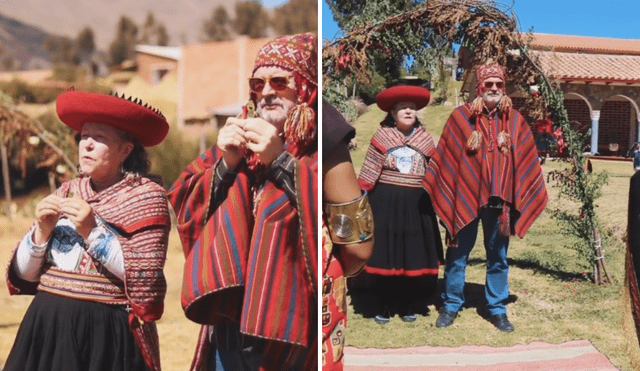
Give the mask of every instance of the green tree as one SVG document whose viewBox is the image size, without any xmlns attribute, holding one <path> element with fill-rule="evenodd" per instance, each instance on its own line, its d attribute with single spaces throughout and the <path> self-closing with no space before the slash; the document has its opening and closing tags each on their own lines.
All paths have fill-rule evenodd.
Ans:
<svg viewBox="0 0 640 371">
<path fill-rule="evenodd" d="M 370 79 L 375 75 L 379 86 L 380 77 L 384 78 L 385 86 L 391 85 L 415 65 L 426 71 L 437 71 L 438 61 L 444 56 L 440 56 L 442 50 L 450 50 L 449 46 L 436 36 L 427 23 L 420 27 L 413 27 L 407 23 L 381 33 L 373 33 L 371 47 L 367 49 L 368 64 L 367 68 Z M 341 29 L 346 33 L 382 22 L 388 18 L 408 11 L 424 5 L 422 2 L 413 0 L 376 0 L 364 2 L 354 2 L 346 0 L 326 0 L 332 11 L 333 17 Z M 373 93 L 370 87 L 358 83 L 358 94 L 366 102 L 370 101 Z M 340 71 L 331 71 L 332 75 L 341 76 Z M 356 45 L 360 40 L 354 39 L 352 45 Z M 348 60 L 344 63 L 354 62 Z"/>
<path fill-rule="evenodd" d="M 44 45 L 47 50 L 53 53 L 52 61 L 57 64 L 62 64 L 79 65 L 81 61 L 80 53 L 74 41 L 70 38 L 63 36 L 59 37 L 55 36 L 47 36 L 44 41 Z"/>
<path fill-rule="evenodd" d="M 240 1 L 235 4 L 235 8 L 236 18 L 234 22 L 235 31 L 240 35 L 246 35 L 252 38 L 258 38 L 266 36 L 266 31 L 269 24 L 269 19 L 260 2 L 256 0 L 249 0 L 247 1 Z"/>
<path fill-rule="evenodd" d="M 163 46 L 167 46 L 169 42 L 169 36 L 166 29 L 165 25 L 161 22 L 156 20 L 153 11 L 149 10 L 146 17 L 144 24 L 143 24 L 140 38 L 139 38 L 137 43 Z"/>
<path fill-rule="evenodd" d="M 290 0 L 289 2 L 275 9 L 275 15 L 272 21 L 272 25 L 278 34 L 294 34 L 306 32 L 317 32 L 317 20 L 318 16 L 317 11 L 317 0 Z"/>
<path fill-rule="evenodd" d="M 129 18 L 123 15 L 118 22 L 116 30 L 116 34 L 114 39 L 109 46 L 109 56 L 111 65 L 117 65 L 128 59 L 134 58 L 135 52 L 135 45 L 137 42 L 138 26 Z"/>
<path fill-rule="evenodd" d="M 231 24 L 231 20 L 224 5 L 218 5 L 212 12 L 211 17 L 202 21 L 202 35 L 203 33 L 202 41 L 207 42 L 218 42 L 231 40 L 231 35 L 230 30 Z"/>
<path fill-rule="evenodd" d="M 94 33 L 92 29 L 88 26 L 85 26 L 79 33 L 76 39 L 77 46 L 79 51 L 83 57 L 90 58 L 95 50 Z"/>
</svg>

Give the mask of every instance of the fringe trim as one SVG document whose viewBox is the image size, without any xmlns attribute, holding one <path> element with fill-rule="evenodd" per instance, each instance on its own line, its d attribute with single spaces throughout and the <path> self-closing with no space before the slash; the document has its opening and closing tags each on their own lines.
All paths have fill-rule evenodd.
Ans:
<svg viewBox="0 0 640 371">
<path fill-rule="evenodd" d="M 473 131 L 469 138 L 467 142 L 467 151 L 470 153 L 476 153 L 480 148 L 483 138 L 482 133 L 478 130 L 474 130 L 476 131 Z"/>
<path fill-rule="evenodd" d="M 509 153 L 511 146 L 512 143 L 510 134 L 503 130 L 499 134 L 497 140 L 497 146 L 501 153 L 505 154 L 505 155 Z"/>
</svg>

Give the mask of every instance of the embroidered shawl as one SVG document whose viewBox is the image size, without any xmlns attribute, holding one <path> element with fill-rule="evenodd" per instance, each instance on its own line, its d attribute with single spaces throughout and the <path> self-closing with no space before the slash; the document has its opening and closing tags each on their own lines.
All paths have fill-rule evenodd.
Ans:
<svg viewBox="0 0 640 371">
<path fill-rule="evenodd" d="M 90 204 L 95 214 L 106 222 L 115 232 L 122 247 L 125 267 L 125 294 L 132 310 L 129 316 L 130 325 L 147 363 L 152 370 L 160 370 L 159 344 L 157 332 L 154 322 L 162 316 L 166 291 L 166 283 L 163 271 L 170 228 L 171 224 L 164 188 L 145 177 L 136 178 L 130 174 L 121 181 L 108 188 L 97 193 L 91 188 L 90 177 L 77 178 L 63 184 L 54 193 L 61 197 L 66 197 L 72 192 Z M 9 290 L 11 294 L 35 294 L 37 285 L 21 280 L 15 276 L 10 267 L 7 272 Z"/>
<path fill-rule="evenodd" d="M 407 146 L 417 151 L 426 157 L 431 157 L 435 151 L 434 143 L 430 134 L 421 126 L 415 128 L 412 134 L 407 136 L 395 128 L 387 127 L 382 127 L 378 129 L 372 138 L 360 172 L 358 181 L 361 188 L 369 191 L 374 188 L 379 178 L 389 150 L 399 147 Z"/>
<path fill-rule="evenodd" d="M 285 192 L 269 179 L 258 185 L 253 175 L 243 164 L 238 168 L 238 172 L 222 203 L 215 209 L 211 207 L 216 166 L 222 155 L 218 147 L 214 146 L 191 163 L 175 182 L 169 193 L 169 199 L 176 212 L 178 229 L 186 258 L 181 300 L 186 316 L 197 323 L 215 325 L 223 316 L 239 322 L 241 333 L 309 348 L 317 337 L 317 197 L 317 153 L 299 158 L 295 163 L 294 177 L 297 206 L 292 205 Z M 201 336 L 192 369 L 196 369 L 205 345 Z"/>
<path fill-rule="evenodd" d="M 476 117 L 472 117 L 472 108 L 470 103 L 456 108 L 446 123 L 436 151 L 432 158 L 423 181 L 423 187 L 429 192 L 435 209 L 452 238 L 479 215 L 480 208 L 488 203 L 491 196 L 499 197 L 507 203 L 513 215 L 511 221 L 509 233 L 523 237 L 528 229 L 544 208 L 548 199 L 544 180 L 533 137 L 526 121 L 517 110 L 511 109 L 507 115 L 497 115 L 491 119 L 484 114 L 480 119 L 480 127 L 476 128 Z M 475 152 L 467 152 L 467 141 L 474 130 L 480 132 L 483 139 L 479 150 Z M 510 135 L 511 145 L 506 153 L 501 152 L 492 138 L 498 138 L 498 133 L 503 131 Z"/>
</svg>

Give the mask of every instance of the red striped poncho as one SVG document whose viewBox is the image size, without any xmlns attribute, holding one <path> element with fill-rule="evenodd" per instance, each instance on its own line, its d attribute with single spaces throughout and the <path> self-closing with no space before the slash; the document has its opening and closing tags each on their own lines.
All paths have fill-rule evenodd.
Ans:
<svg viewBox="0 0 640 371">
<path fill-rule="evenodd" d="M 451 236 L 455 237 L 460 230 L 478 217 L 481 207 L 487 205 L 491 196 L 498 197 L 505 201 L 511 212 L 510 234 L 515 234 L 522 238 L 545 206 L 548 198 L 533 136 L 526 121 L 517 110 L 511 109 L 506 116 L 501 114 L 491 118 L 483 114 L 477 126 L 470 103 L 455 109 L 446 123 L 435 153 L 423 180 L 423 187 L 429 192 L 435 209 Z M 474 130 L 481 131 L 482 143 L 479 150 L 474 152 L 467 152 L 467 141 Z M 498 148 L 496 139 L 503 130 L 511 137 L 511 144 L 505 154 Z"/>
<path fill-rule="evenodd" d="M 257 199 L 255 198 L 253 174 L 242 164 L 238 169 L 238 173 L 223 202 L 216 209 L 210 209 L 216 166 L 222 155 L 218 147 L 214 146 L 190 164 L 174 184 L 169 193 L 169 199 L 176 211 L 178 228 L 186 259 L 184 272 L 181 302 L 187 317 L 197 323 L 214 325 L 223 317 L 239 321 L 241 333 L 276 341 L 267 342 L 265 353 L 269 353 L 274 365 L 265 365 L 265 369 L 278 369 L 301 348 L 308 349 L 317 345 L 317 169 L 317 151 L 296 161 L 294 174 L 297 207 L 293 207 L 285 192 L 268 179 L 263 183 Z M 207 339 L 204 325 L 191 369 L 199 369 L 206 358 Z M 316 350 L 312 350 L 310 363 L 317 362 Z"/>
</svg>

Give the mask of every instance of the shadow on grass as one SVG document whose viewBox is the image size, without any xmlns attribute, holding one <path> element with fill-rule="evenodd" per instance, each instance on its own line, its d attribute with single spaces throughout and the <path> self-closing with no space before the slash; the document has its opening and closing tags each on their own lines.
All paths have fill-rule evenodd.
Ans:
<svg viewBox="0 0 640 371">
<path fill-rule="evenodd" d="M 581 273 L 561 271 L 563 270 L 542 266 L 539 262 L 526 259 L 520 259 L 506 258 L 510 267 L 517 267 L 521 269 L 531 270 L 535 274 L 542 274 L 550 276 L 555 279 L 562 282 L 569 282 L 577 280 L 585 280 L 585 276 Z M 485 264 L 485 259 L 473 258 L 475 259 L 469 259 L 468 265 L 476 265 Z"/>
<path fill-rule="evenodd" d="M 355 277 L 349 278 L 348 285 L 348 294 L 355 313 L 361 314 L 365 318 L 373 318 L 377 315 L 382 313 L 381 295 L 379 289 L 380 282 L 378 276 L 363 272 Z M 425 316 L 429 315 L 430 311 L 429 306 L 435 306 L 439 309 L 441 301 L 439 293 L 441 290 L 442 283 L 434 277 L 421 277 L 403 278 L 408 281 L 411 289 L 399 287 L 392 287 L 392 291 L 396 294 L 395 305 L 391 310 L 391 316 L 399 314 L 400 310 L 398 304 L 400 296 L 404 293 L 410 292 L 410 295 L 414 297 L 411 306 L 415 314 Z M 437 282 L 434 287 L 433 282 Z"/>
</svg>

